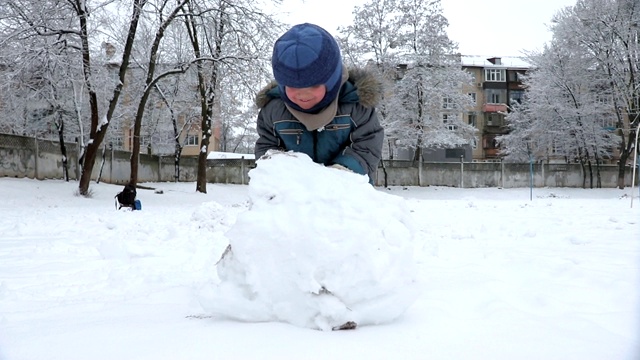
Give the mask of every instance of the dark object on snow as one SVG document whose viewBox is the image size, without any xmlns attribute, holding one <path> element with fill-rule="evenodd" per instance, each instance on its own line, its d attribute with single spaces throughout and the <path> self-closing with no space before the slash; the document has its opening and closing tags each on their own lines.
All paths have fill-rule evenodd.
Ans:
<svg viewBox="0 0 640 360">
<path fill-rule="evenodd" d="M 357 328 L 357 323 L 353 321 L 349 321 L 339 326 L 333 327 L 332 329 L 333 331 L 346 330 L 353 330 Z"/>
<path fill-rule="evenodd" d="M 132 208 L 130 209 L 134 210 L 141 210 L 141 205 L 136 206 L 136 201 L 139 203 L 136 199 L 137 192 L 135 186 L 131 185 L 132 184 L 127 184 L 122 191 L 118 193 L 115 197 L 117 202 L 116 206 L 118 210 L 124 207 Z"/>
</svg>

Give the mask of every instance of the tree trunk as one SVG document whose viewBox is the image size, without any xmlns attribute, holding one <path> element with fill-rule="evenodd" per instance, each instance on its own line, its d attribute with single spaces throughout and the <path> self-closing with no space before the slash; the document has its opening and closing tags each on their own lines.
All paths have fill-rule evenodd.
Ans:
<svg viewBox="0 0 640 360">
<path fill-rule="evenodd" d="M 140 16 L 143 8 L 148 0 L 134 0 L 132 15 L 118 75 L 119 81 L 115 87 L 109 105 L 107 112 L 101 122 L 99 117 L 97 96 L 91 81 L 92 72 L 91 67 L 87 21 L 89 15 L 85 8 L 84 1 L 78 1 L 78 13 L 80 21 L 84 79 L 89 95 L 91 126 L 90 139 L 83 162 L 82 172 L 79 187 L 79 193 L 86 196 L 89 192 L 89 186 L 91 179 L 91 175 L 95 162 L 99 148 L 106 134 L 109 123 L 113 116 L 125 81 L 125 77 L 128 66 Z"/>
<path fill-rule="evenodd" d="M 145 108 L 152 90 L 163 75 L 165 76 L 173 72 L 167 72 L 159 77 L 154 79 L 157 62 L 157 55 L 165 30 L 171 23 L 182 9 L 182 8 L 188 0 L 182 0 L 172 12 L 167 17 L 161 24 L 156 32 L 150 52 L 147 74 L 145 82 L 145 88 L 139 102 L 135 117 L 134 130 L 133 146 L 130 165 L 130 177 L 129 184 L 136 186 L 138 178 L 140 147 L 140 138 L 141 126 L 144 114 Z M 177 70 L 175 72 L 183 72 Z"/>
<path fill-rule="evenodd" d="M 382 160 L 380 161 L 383 171 L 384 178 L 383 185 L 386 189 L 388 186 L 388 175 L 384 161 L 384 160 L 380 159 Z"/>
<path fill-rule="evenodd" d="M 62 157 L 63 171 L 65 181 L 67 182 L 69 181 L 68 164 L 68 160 L 66 146 L 64 140 L 64 121 L 61 117 L 58 122 L 56 120 L 55 124 L 58 130 L 59 141 L 60 145 L 60 149 Z"/>
<path fill-rule="evenodd" d="M 597 182 L 596 187 L 598 188 L 602 188 L 602 182 L 601 171 L 600 162 L 599 158 L 596 158 L 596 176 Z"/>
<path fill-rule="evenodd" d="M 219 75 L 219 59 L 222 52 L 222 42 L 225 31 L 225 21 L 221 15 L 217 23 L 217 28 L 213 32 L 216 36 L 212 39 L 208 39 L 207 44 L 210 48 L 212 60 L 210 76 L 209 80 L 205 81 L 201 60 L 197 63 L 198 83 L 201 105 L 201 137 L 200 150 L 198 158 L 198 165 L 196 187 L 196 192 L 206 193 L 207 175 L 206 177 L 207 163 L 207 157 L 209 150 L 210 140 L 213 135 L 212 123 L 213 117 L 213 112 L 218 89 Z M 187 16 L 185 23 L 187 27 L 196 58 L 201 58 L 201 51 L 199 39 L 197 35 L 197 24 L 195 24 L 193 16 Z M 221 3 L 220 13 L 223 14 L 225 9 L 225 5 Z M 189 2 L 188 6 L 192 6 Z"/>
<path fill-rule="evenodd" d="M 623 141 L 623 148 L 620 154 L 620 158 L 618 164 L 618 171 L 617 186 L 620 190 L 625 188 L 625 184 L 626 164 L 629 157 L 632 152 L 631 150 L 633 145 L 635 141 L 635 132 L 639 130 L 637 129 L 629 132 L 629 137 L 626 142 L 626 146 L 624 146 L 624 138 Z M 636 151 L 638 149 L 633 149 Z"/>
<path fill-rule="evenodd" d="M 582 172 L 582 188 L 585 189 L 586 189 L 586 177 L 587 175 L 585 165 L 585 161 L 582 159 L 580 159 L 580 163 Z"/>
</svg>

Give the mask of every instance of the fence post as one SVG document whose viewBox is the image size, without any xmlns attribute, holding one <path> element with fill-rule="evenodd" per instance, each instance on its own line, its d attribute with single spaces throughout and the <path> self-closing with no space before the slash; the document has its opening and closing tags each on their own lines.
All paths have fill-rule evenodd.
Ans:
<svg viewBox="0 0 640 360">
<path fill-rule="evenodd" d="M 634 193 L 633 195 L 635 184 L 635 180 L 636 168 L 638 164 L 637 160 L 638 150 L 638 141 L 639 137 L 638 136 L 640 133 L 640 129 L 636 129 L 635 144 L 634 149 L 634 153 L 633 168 L 632 173 L 631 194 L 631 208 L 633 207 L 633 203 Z M 639 193 L 640 191 L 640 185 L 639 187 Z M 640 198 L 640 193 L 639 196 Z"/>
<path fill-rule="evenodd" d="M 421 148 L 419 153 L 418 170 L 418 186 L 422 187 L 423 185 L 422 177 L 423 167 L 423 157 L 422 150 Z"/>
<path fill-rule="evenodd" d="M 114 149 L 113 144 L 110 144 L 110 155 L 109 174 L 109 183 L 111 184 L 115 183 L 113 181 L 113 176 L 114 158 Z"/>
<path fill-rule="evenodd" d="M 38 135 L 34 136 L 34 154 L 35 152 L 34 161 L 34 168 L 35 166 L 34 173 L 34 178 L 36 179 L 40 178 L 38 176 L 38 172 L 39 160 L 38 162 L 39 155 L 39 151 L 38 140 L 37 136 Z"/>
<path fill-rule="evenodd" d="M 534 183 L 533 161 L 533 155 L 530 155 L 529 163 L 530 173 L 530 201 L 532 201 L 532 195 Z"/>
<path fill-rule="evenodd" d="M 241 184 L 244 185 L 245 185 L 245 159 L 243 155 L 241 158 Z"/>
<path fill-rule="evenodd" d="M 464 188 L 464 155 L 461 155 L 460 158 L 461 173 L 460 180 L 460 188 Z"/>
<path fill-rule="evenodd" d="M 504 169 L 504 162 L 502 157 L 500 158 L 501 174 L 501 186 L 504 190 L 505 186 L 505 182 Z"/>
</svg>

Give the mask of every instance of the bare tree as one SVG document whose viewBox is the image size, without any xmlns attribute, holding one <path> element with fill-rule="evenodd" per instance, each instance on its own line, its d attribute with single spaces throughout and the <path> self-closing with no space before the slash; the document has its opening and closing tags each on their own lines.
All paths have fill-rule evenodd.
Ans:
<svg viewBox="0 0 640 360">
<path fill-rule="evenodd" d="M 83 159 L 79 185 L 79 193 L 86 196 L 89 192 L 89 186 L 94 165 L 100 146 L 116 108 L 125 81 L 125 77 L 141 11 L 148 0 L 132 0 L 132 10 L 129 23 L 127 38 L 118 68 L 117 80 L 111 93 L 106 112 L 101 115 L 98 92 L 95 82 L 95 76 L 98 71 L 92 62 L 93 34 L 95 30 L 89 18 L 89 13 L 98 12 L 113 2 L 112 0 L 98 1 L 90 3 L 84 0 L 45 0 L 36 2 L 27 0 L 2 0 L 0 5 L 7 20 L 4 24 L 9 36 L 3 40 L 25 38 L 40 38 L 55 39 L 55 44 L 71 52 L 81 65 L 83 85 L 81 89 L 87 93 L 89 107 L 90 121 L 89 139 Z"/>
<path fill-rule="evenodd" d="M 196 187 L 196 191 L 206 193 L 206 174 L 207 156 L 214 134 L 214 121 L 220 120 L 220 92 L 225 90 L 221 86 L 225 74 L 242 74 L 252 67 L 256 71 L 268 72 L 265 59 L 276 33 L 281 27 L 271 17 L 255 7 L 253 3 L 246 1 L 229 2 L 224 0 L 201 0 L 189 3 L 189 10 L 185 22 L 196 59 L 196 69 L 201 110 L 201 138 Z"/>
<path fill-rule="evenodd" d="M 183 12 L 183 8 L 188 2 L 188 0 L 179 0 L 173 9 L 166 8 L 170 0 L 162 0 L 157 6 L 155 13 L 160 19 L 160 23 L 153 40 L 149 54 L 149 59 L 147 65 L 147 71 L 142 94 L 139 100 L 134 120 L 133 144 L 130 165 L 131 170 L 129 183 L 133 185 L 137 184 L 140 147 L 140 134 L 145 107 L 151 93 L 155 89 L 155 85 L 163 78 L 170 75 L 184 73 L 188 68 L 188 64 L 166 71 L 157 76 L 155 74 L 157 63 L 158 52 L 166 29 L 179 14 Z M 165 17 L 163 13 L 165 10 L 169 13 Z"/>
<path fill-rule="evenodd" d="M 197 123 L 197 114 L 193 113 L 191 106 L 180 106 L 175 103 L 190 104 L 195 98 L 189 98 L 185 101 L 181 94 L 185 93 L 190 94 L 190 90 L 181 85 L 187 82 L 179 77 L 174 77 L 172 83 L 164 89 L 160 82 L 155 85 L 158 94 L 165 105 L 169 115 L 172 138 L 171 136 L 174 159 L 174 180 L 179 182 L 180 176 L 180 161 L 185 142 L 187 138 L 183 135 Z"/>
</svg>

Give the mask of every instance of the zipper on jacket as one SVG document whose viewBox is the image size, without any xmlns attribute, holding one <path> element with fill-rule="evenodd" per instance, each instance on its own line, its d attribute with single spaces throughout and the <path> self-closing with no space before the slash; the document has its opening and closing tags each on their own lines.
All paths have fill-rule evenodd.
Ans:
<svg viewBox="0 0 640 360">
<path fill-rule="evenodd" d="M 279 132 L 282 134 L 291 135 L 295 135 L 296 137 L 296 145 L 300 145 L 301 141 L 302 133 L 303 135 L 303 130 L 297 129 L 284 129 Z"/>
<path fill-rule="evenodd" d="M 317 148 L 318 138 L 318 132 L 319 131 L 315 130 L 313 132 L 313 158 L 314 162 L 317 162 L 318 160 Z"/>
</svg>

